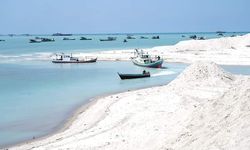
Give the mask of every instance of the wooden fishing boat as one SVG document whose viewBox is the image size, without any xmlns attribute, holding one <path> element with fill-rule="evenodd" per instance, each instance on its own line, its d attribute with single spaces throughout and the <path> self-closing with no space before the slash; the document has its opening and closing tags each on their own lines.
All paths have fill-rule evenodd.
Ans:
<svg viewBox="0 0 250 150">
<path fill-rule="evenodd" d="M 80 40 L 93 40 L 91 38 L 81 37 Z"/>
<path fill-rule="evenodd" d="M 75 40 L 75 38 L 65 38 L 67 37 L 63 38 L 63 40 Z"/>
<path fill-rule="evenodd" d="M 144 67 L 157 68 L 161 68 L 163 63 L 163 58 L 162 60 L 160 56 L 151 57 L 150 55 L 146 54 L 142 51 L 140 53 L 136 48 L 136 57 L 132 57 L 131 59 L 134 64 L 138 66 Z"/>
<path fill-rule="evenodd" d="M 87 57 L 83 59 L 79 59 L 78 57 L 72 57 L 72 54 L 71 56 L 62 54 L 60 55 L 56 55 L 56 59 L 52 60 L 52 63 L 93 63 L 97 61 L 97 57 L 95 58 L 87 58 Z"/>
<path fill-rule="evenodd" d="M 98 39 L 101 41 L 114 41 L 118 38 L 114 37 L 109 37 L 106 39 Z"/>
<path fill-rule="evenodd" d="M 30 41 L 29 39 L 30 43 L 41 43 L 43 41 L 40 39 L 30 39 Z"/>
<path fill-rule="evenodd" d="M 118 73 L 119 76 L 122 80 L 129 79 L 143 78 L 150 77 L 150 72 L 144 72 L 141 74 L 122 74 Z"/>
<path fill-rule="evenodd" d="M 51 35 L 54 36 L 72 36 L 72 34 L 67 34 L 59 33 L 55 33 Z"/>
</svg>

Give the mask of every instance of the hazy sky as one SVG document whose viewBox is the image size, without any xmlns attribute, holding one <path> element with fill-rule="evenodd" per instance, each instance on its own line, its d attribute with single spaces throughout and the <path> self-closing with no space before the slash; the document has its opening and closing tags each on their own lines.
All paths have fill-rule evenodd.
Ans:
<svg viewBox="0 0 250 150">
<path fill-rule="evenodd" d="M 57 32 L 70 33 L 117 33 L 140 32 L 179 32 L 202 31 L 215 31 L 219 30 L 228 31 L 250 31 L 250 0 L 1 0 L 0 7 L 0 34 L 13 33 L 53 33 Z"/>
</svg>

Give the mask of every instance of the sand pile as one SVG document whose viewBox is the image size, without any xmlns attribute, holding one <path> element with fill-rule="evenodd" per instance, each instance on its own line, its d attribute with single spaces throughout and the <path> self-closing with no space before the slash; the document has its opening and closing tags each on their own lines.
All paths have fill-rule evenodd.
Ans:
<svg viewBox="0 0 250 150">
<path fill-rule="evenodd" d="M 250 105 L 250 78 L 246 76 L 236 76 L 226 72 L 214 63 L 204 63 L 200 62 L 194 64 L 189 67 L 175 80 L 170 85 L 175 90 L 176 94 L 180 96 L 181 101 L 180 104 L 190 111 L 184 112 L 189 114 L 185 123 L 183 123 L 183 131 L 180 132 L 176 142 L 166 144 L 173 149 L 249 149 L 250 147 Z"/>
<path fill-rule="evenodd" d="M 175 84 L 175 86 L 180 87 L 180 86 L 184 87 L 185 85 L 188 86 L 199 83 L 197 86 L 199 86 L 202 84 L 208 86 L 208 85 L 213 86 L 220 85 L 222 84 L 227 85 L 231 83 L 231 82 L 235 80 L 233 75 L 232 74 L 227 72 L 224 70 L 219 66 L 213 62 L 197 62 L 191 65 L 182 72 L 170 85 Z"/>
</svg>

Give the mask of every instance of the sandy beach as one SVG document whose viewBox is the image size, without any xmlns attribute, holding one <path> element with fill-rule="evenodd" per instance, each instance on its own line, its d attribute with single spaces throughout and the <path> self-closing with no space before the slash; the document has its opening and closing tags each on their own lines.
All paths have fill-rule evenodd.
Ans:
<svg viewBox="0 0 250 150">
<path fill-rule="evenodd" d="M 234 75 L 226 72 L 214 63 L 208 62 L 196 62 L 190 66 L 180 75 L 168 85 L 127 92 L 108 96 L 99 99 L 90 107 L 84 111 L 80 112 L 70 127 L 63 132 L 61 132 L 47 138 L 11 148 L 12 149 L 125 149 L 147 149 L 151 150 L 160 149 L 248 149 L 250 146 L 249 142 L 250 128 L 249 124 L 250 110 L 250 76 Z"/>
<path fill-rule="evenodd" d="M 98 99 L 87 108 L 77 113 L 67 129 L 46 138 L 9 148 L 12 149 L 82 149 L 86 150 L 101 149 L 121 150 L 136 149 L 147 150 L 198 149 L 250 149 L 250 125 L 249 121 L 250 117 L 250 76 L 234 75 L 223 70 L 216 64 L 250 65 L 250 34 L 242 36 L 207 40 L 195 40 L 183 41 L 173 46 L 157 47 L 145 50 L 152 54 L 159 54 L 168 62 L 177 62 L 194 63 L 186 69 L 174 80 L 170 84 L 161 86 L 120 93 L 103 97 Z M 133 54 L 132 50 L 124 51 L 111 51 L 92 53 L 97 56 L 99 60 L 128 60 Z M 79 54 L 80 57 L 87 54 Z"/>
</svg>

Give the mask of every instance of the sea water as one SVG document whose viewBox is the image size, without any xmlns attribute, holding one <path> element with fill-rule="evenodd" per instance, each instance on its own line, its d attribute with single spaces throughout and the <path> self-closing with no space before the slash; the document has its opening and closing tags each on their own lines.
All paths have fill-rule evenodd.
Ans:
<svg viewBox="0 0 250 150">
<path fill-rule="evenodd" d="M 0 109 L 0 144 L 3 145 L 30 139 L 47 134 L 55 129 L 72 113 L 72 109 L 80 106 L 86 102 L 91 98 L 95 96 L 110 93 L 123 91 L 168 83 L 175 78 L 177 74 L 181 72 L 185 68 L 186 64 L 164 64 L 169 69 L 146 69 L 146 70 L 151 72 L 152 76 L 151 78 L 138 79 L 132 80 L 121 80 L 116 72 L 125 73 L 140 73 L 146 68 L 136 67 L 130 62 L 100 62 L 89 64 L 53 64 L 49 62 L 39 62 L 16 64 L 0 64 Z"/>
<path fill-rule="evenodd" d="M 38 43 L 29 43 L 29 39 L 36 36 L 16 36 L 12 37 L 4 36 L 0 36 L 0 39 L 5 39 L 5 42 L 0 42 L 0 59 L 5 61 L 0 61 L 0 147 L 4 147 L 7 145 L 17 143 L 48 134 L 55 130 L 70 117 L 75 109 L 86 103 L 92 98 L 100 95 L 146 87 L 166 84 L 173 80 L 187 65 L 186 64 L 172 63 L 164 64 L 165 69 L 145 69 L 151 72 L 152 77 L 132 80 L 121 80 L 116 72 L 125 73 L 141 73 L 145 68 L 135 66 L 130 62 L 108 62 L 98 61 L 97 63 L 85 64 L 53 64 L 49 61 L 39 61 L 30 59 L 21 59 L 28 54 L 31 58 L 37 53 L 72 52 L 88 52 L 115 49 L 146 48 L 157 46 L 174 44 L 180 41 L 188 38 L 188 33 L 183 39 L 182 34 L 160 34 L 160 40 L 144 39 L 138 39 L 141 36 L 151 37 L 156 34 L 135 34 L 136 40 L 130 40 L 126 43 L 122 42 L 126 35 L 118 35 L 80 35 L 69 37 L 77 39 L 74 41 L 63 41 L 61 37 L 54 37 L 56 42 Z M 226 66 L 224 67 L 230 71 L 236 73 L 250 74 L 248 67 Z M 108 36 L 114 36 L 118 37 L 117 41 L 111 42 L 100 42 L 98 38 L 105 38 Z M 204 36 L 208 38 L 216 37 L 217 35 L 213 33 L 199 33 L 198 36 Z M 93 38 L 93 41 L 79 41 L 80 36 Z M 53 38 L 44 34 L 39 36 Z"/>
<path fill-rule="evenodd" d="M 214 33 L 163 33 L 159 34 L 158 32 L 154 34 L 135 34 L 131 35 L 137 39 L 126 40 L 129 42 L 124 43 L 123 40 L 127 38 L 127 34 L 121 34 L 103 35 L 105 34 L 97 35 L 75 35 L 67 37 L 76 39 L 74 40 L 61 40 L 65 37 L 63 36 L 37 35 L 25 36 L 12 36 L 14 37 L 6 36 L 0 36 L 0 40 L 1 39 L 5 40 L 5 42 L 0 42 L 0 58 L 4 56 L 16 56 L 32 54 L 37 53 L 43 53 L 47 52 L 51 53 L 62 52 L 87 52 L 109 50 L 129 49 L 142 48 L 151 48 L 156 46 L 160 46 L 171 45 L 175 44 L 182 40 L 188 40 L 190 35 L 196 35 L 199 37 L 203 36 L 207 39 L 221 37 Z M 34 39 L 35 37 L 54 38 L 55 42 L 31 43 L 29 43 L 29 39 Z M 117 37 L 117 41 L 110 41 L 102 42 L 98 39 L 104 39 L 110 36 Z M 241 35 L 246 33 L 225 33 L 225 36 L 237 35 Z M 80 37 L 92 38 L 92 40 L 80 40 L 79 41 Z M 155 35 L 159 35 L 160 39 L 152 39 L 152 36 L 157 36 Z M 140 39 L 141 36 L 148 37 L 148 39 Z"/>
</svg>

